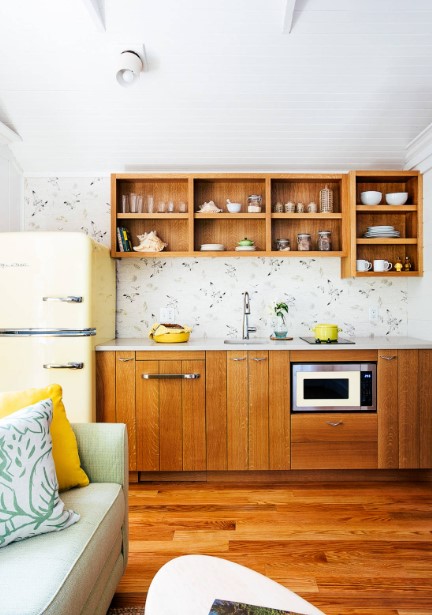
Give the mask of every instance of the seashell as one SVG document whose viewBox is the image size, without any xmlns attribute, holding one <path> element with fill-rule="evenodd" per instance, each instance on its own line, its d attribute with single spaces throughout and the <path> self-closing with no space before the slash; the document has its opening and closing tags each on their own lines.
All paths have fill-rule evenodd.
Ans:
<svg viewBox="0 0 432 615">
<path fill-rule="evenodd" d="M 163 250 L 168 244 L 163 242 L 157 235 L 156 231 L 152 231 L 141 235 L 136 235 L 140 243 L 138 246 L 133 247 L 134 250 L 140 252 L 158 252 Z"/>
<path fill-rule="evenodd" d="M 198 211 L 201 213 L 217 213 L 222 212 L 222 209 L 220 209 L 215 205 L 214 201 L 208 201 L 210 202 L 206 202 L 202 205 L 200 207 Z"/>
</svg>

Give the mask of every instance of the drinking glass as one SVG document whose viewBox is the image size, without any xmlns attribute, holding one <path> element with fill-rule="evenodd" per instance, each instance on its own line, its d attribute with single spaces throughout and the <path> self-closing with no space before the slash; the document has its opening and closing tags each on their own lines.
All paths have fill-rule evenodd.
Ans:
<svg viewBox="0 0 432 615">
<path fill-rule="evenodd" d="M 136 204 L 137 213 L 142 213 L 143 211 L 143 199 L 142 195 L 137 195 Z"/>
<path fill-rule="evenodd" d="M 174 213 L 175 210 L 174 203 L 171 199 L 168 203 L 167 209 L 168 213 Z"/>
<path fill-rule="evenodd" d="M 128 195 L 122 195 L 122 200 L 121 209 L 122 213 L 128 213 L 129 209 L 129 199 Z"/>
<path fill-rule="evenodd" d="M 186 213 L 187 211 L 187 203 L 185 202 L 179 202 L 178 208 L 179 212 L 180 213 Z"/>
<path fill-rule="evenodd" d="M 149 213 L 153 213 L 154 209 L 154 199 L 153 195 L 148 195 L 147 198 L 147 212 Z"/>
<path fill-rule="evenodd" d="M 137 213 L 137 198 L 139 196 L 135 193 L 130 193 L 129 196 L 130 212 L 133 213 Z"/>
<path fill-rule="evenodd" d="M 160 201 L 158 204 L 158 213 L 165 213 L 166 211 L 166 205 L 165 201 Z"/>
</svg>

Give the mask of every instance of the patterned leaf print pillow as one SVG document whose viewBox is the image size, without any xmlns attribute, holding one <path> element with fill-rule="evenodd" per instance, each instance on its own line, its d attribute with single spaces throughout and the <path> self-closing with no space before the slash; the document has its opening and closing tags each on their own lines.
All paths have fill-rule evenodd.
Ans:
<svg viewBox="0 0 432 615">
<path fill-rule="evenodd" d="M 40 534 L 61 530 L 77 522 L 81 516 L 71 510 L 66 510 L 58 492 L 58 485 L 52 453 L 52 442 L 49 429 L 52 418 L 53 408 L 51 398 L 18 411 L 0 420 L 0 548 L 10 543 Z"/>
</svg>

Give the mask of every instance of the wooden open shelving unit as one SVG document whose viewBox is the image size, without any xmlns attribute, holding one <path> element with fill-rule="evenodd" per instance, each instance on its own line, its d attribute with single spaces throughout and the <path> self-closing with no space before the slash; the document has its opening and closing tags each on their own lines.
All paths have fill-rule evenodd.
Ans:
<svg viewBox="0 0 432 615">
<path fill-rule="evenodd" d="M 340 257 L 348 254 L 348 175 L 342 174 L 113 174 L 111 180 L 112 244 L 111 251 L 112 257 L 121 258 L 206 256 L 219 257 L 235 256 L 240 257 L 266 256 L 289 257 Z M 142 194 L 145 208 L 147 195 L 153 195 L 155 211 L 159 201 L 174 201 L 175 205 L 182 201 L 188 204 L 188 213 L 121 213 L 122 195 L 132 192 Z M 118 226 L 124 226 L 130 231 L 134 245 L 138 245 L 137 235 L 154 230 L 168 246 L 161 252 L 120 252 L 116 232 Z M 333 213 L 298 214 L 274 213 L 276 202 L 303 202 L 306 206 L 311 200 L 319 204 L 319 191 L 327 186 L 333 190 L 334 200 Z M 318 251 L 316 247 L 318 231 L 332 231 L 332 251 Z M 261 195 L 263 201 L 261 213 L 247 213 L 247 197 L 252 194 Z M 296 250 L 298 233 L 310 233 L 312 244 L 310 252 Z M 243 252 L 235 250 L 236 243 L 246 236 L 255 242 L 256 250 Z M 198 211 L 201 205 L 211 200 L 223 211 L 219 213 L 202 213 Z M 291 251 L 279 251 L 275 249 L 277 238 L 289 238 L 291 245 Z M 225 251 L 201 251 L 200 246 L 206 243 L 219 243 L 225 246 Z M 239 214 L 227 213 L 226 199 L 243 204 Z"/>
<path fill-rule="evenodd" d="M 341 277 L 394 277 L 399 276 L 414 277 L 423 275 L 423 204 L 422 177 L 418 171 L 369 171 L 350 171 L 349 176 L 349 201 L 350 233 L 348 242 L 349 248 L 348 255 L 341 259 Z M 399 256 L 404 262 L 406 255 L 411 259 L 412 270 L 398 273 L 393 269 L 387 272 L 356 272 L 356 259 L 363 259 L 371 262 L 375 259 L 384 259 L 394 264 Z M 392 225 L 400 232 L 400 238 L 363 238 L 367 226 Z M 379 191 L 383 194 L 381 204 L 374 206 L 361 205 L 360 193 L 369 190 Z M 385 193 L 408 192 L 408 202 L 402 206 L 392 206 L 385 204 Z"/>
</svg>

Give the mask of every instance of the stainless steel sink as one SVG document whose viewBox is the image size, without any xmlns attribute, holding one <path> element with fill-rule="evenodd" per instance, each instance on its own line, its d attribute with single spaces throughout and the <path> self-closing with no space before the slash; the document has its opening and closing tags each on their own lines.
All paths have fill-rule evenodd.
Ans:
<svg viewBox="0 0 432 615">
<path fill-rule="evenodd" d="M 251 345 L 264 344 L 268 343 L 268 339 L 264 338 L 251 338 L 247 339 L 237 338 L 230 338 L 224 340 L 224 344 L 237 345 Z"/>
</svg>

